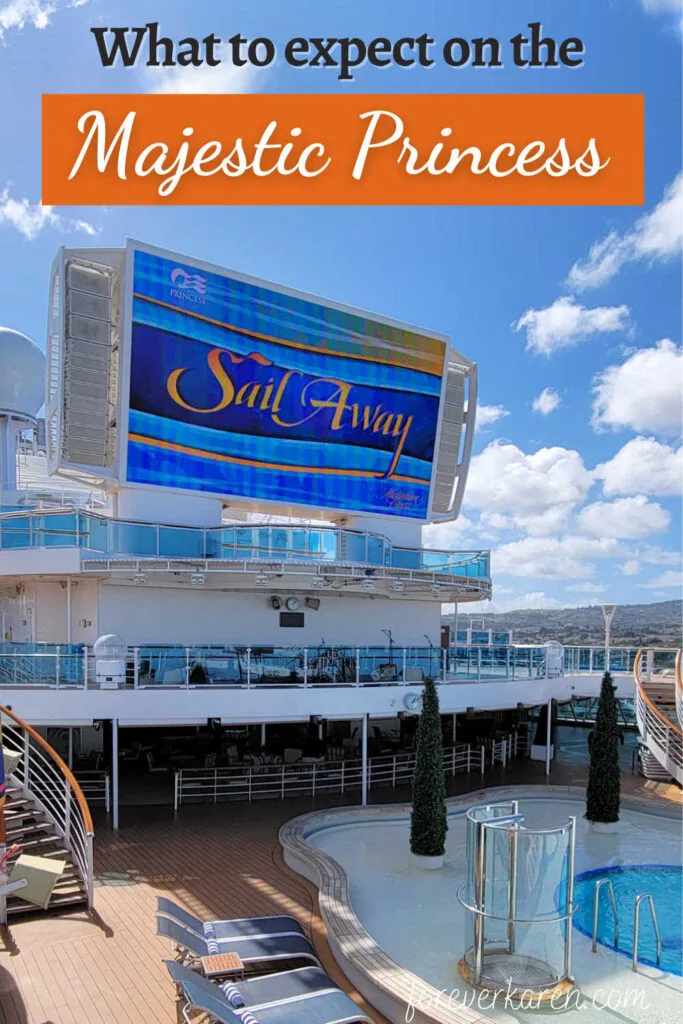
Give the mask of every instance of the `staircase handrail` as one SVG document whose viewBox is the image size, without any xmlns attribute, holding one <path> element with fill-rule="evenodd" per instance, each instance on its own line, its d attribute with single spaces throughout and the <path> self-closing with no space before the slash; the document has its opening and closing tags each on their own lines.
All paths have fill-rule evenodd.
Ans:
<svg viewBox="0 0 683 1024">
<path fill-rule="evenodd" d="M 644 650 L 639 649 L 634 665 L 635 705 L 637 723 L 641 737 L 652 753 L 667 771 L 676 778 L 679 783 L 683 782 L 683 730 L 670 721 L 655 705 L 646 692 L 641 680 L 640 671 Z"/>
<path fill-rule="evenodd" d="M 679 722 L 683 728 L 683 650 L 679 648 L 676 655 L 675 668 L 675 697 L 676 711 Z"/>
<path fill-rule="evenodd" d="M 88 906 L 92 908 L 94 883 L 93 846 L 94 830 L 91 813 L 86 799 L 80 786 L 73 773 L 61 757 L 41 735 L 6 706 L 0 706 L 0 723 L 5 715 L 15 724 L 3 728 L 3 741 L 8 738 L 10 746 L 17 744 L 23 757 L 13 774 L 22 784 L 23 789 L 38 803 L 41 809 L 57 828 L 65 846 L 72 855 L 81 875 L 86 888 Z M 40 749 L 32 751 L 30 740 Z"/>
</svg>

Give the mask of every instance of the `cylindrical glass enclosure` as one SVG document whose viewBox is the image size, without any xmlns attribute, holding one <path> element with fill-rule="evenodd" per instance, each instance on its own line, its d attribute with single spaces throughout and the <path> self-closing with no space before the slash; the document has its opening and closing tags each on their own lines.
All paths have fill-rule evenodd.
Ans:
<svg viewBox="0 0 683 1024">
<path fill-rule="evenodd" d="M 474 987 L 497 991 L 537 993 L 550 992 L 571 978 L 571 919 L 574 911 L 573 894 L 575 818 L 554 828 L 526 828 L 516 800 L 472 807 L 467 814 L 467 881 L 457 895 L 461 903 L 469 913 L 466 934 L 467 949 L 460 964 L 461 973 Z"/>
</svg>

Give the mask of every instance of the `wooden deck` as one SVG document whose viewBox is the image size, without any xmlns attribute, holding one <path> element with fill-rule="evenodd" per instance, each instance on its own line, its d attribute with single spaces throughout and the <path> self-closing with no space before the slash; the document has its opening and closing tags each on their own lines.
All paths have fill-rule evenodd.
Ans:
<svg viewBox="0 0 683 1024">
<path fill-rule="evenodd" d="M 155 896 L 165 893 L 204 919 L 287 913 L 296 916 L 308 931 L 327 971 L 362 1005 L 332 960 L 317 909 L 316 889 L 284 866 L 276 834 L 286 819 L 313 808 L 311 801 L 279 803 L 235 804 L 184 808 L 177 820 L 165 808 L 124 808 L 120 831 L 116 836 L 102 819 L 96 835 L 96 915 L 90 920 L 84 914 L 27 920 L 5 929 L 0 950 L 0 1024 L 166 1024 L 179 1021 L 174 990 L 161 960 L 169 953 L 167 942 L 155 936 Z M 623 792 L 651 793 L 653 800 L 680 802 L 680 789 L 623 775 Z M 487 774 L 486 785 L 545 781 L 539 766 L 521 762 L 513 772 Z M 579 771 L 571 769 L 571 779 L 558 765 L 549 781 L 580 784 Z M 480 775 L 455 779 L 459 791 L 481 786 Z M 383 791 L 380 796 L 405 801 L 406 794 Z M 374 1010 L 369 1014 L 377 1024 L 386 1024 Z"/>
<path fill-rule="evenodd" d="M 91 921 L 83 914 L 22 921 L 5 931 L 0 956 L 0 1023 L 7 1024 L 166 1024 L 180 1020 L 173 987 L 162 961 L 170 955 L 168 941 L 155 936 L 155 899 L 158 894 L 168 895 L 202 918 L 213 919 L 286 913 L 296 916 L 308 931 L 326 969 L 347 991 L 351 991 L 326 948 L 323 925 L 316 913 L 316 889 L 285 867 L 276 838 L 279 826 L 299 809 L 290 804 L 237 804 L 183 809 L 182 817 L 174 821 L 166 810 L 152 809 L 151 815 L 139 807 L 123 815 L 121 832 L 116 836 L 103 823 L 96 838 L 96 914 Z M 372 1011 L 374 1021 L 383 1019 Z"/>
</svg>

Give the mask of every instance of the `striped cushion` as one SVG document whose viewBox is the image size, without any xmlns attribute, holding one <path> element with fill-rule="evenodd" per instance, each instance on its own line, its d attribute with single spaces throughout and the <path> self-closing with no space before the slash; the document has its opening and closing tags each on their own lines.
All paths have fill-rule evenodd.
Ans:
<svg viewBox="0 0 683 1024">
<path fill-rule="evenodd" d="M 260 1024 L 257 1018 L 247 1009 L 239 1010 L 239 1009 L 235 1011 L 235 1015 L 241 1020 L 242 1024 Z"/>
<path fill-rule="evenodd" d="M 232 981 L 227 981 L 220 986 L 228 1001 L 233 1008 L 237 1008 L 244 1007 L 245 1004 L 244 999 L 238 987 Z"/>
<path fill-rule="evenodd" d="M 203 926 L 204 935 L 209 955 L 218 955 L 220 952 L 220 948 L 216 938 L 216 932 L 211 922 L 206 922 Z"/>
</svg>

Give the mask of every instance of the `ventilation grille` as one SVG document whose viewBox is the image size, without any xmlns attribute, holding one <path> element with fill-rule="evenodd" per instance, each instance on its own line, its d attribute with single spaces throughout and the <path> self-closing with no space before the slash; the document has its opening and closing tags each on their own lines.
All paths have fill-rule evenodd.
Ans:
<svg viewBox="0 0 683 1024">
<path fill-rule="evenodd" d="M 466 374 L 461 368 L 449 366 L 443 403 L 440 436 L 438 447 L 432 506 L 433 515 L 442 515 L 451 512 L 456 480 L 459 472 L 461 444 L 465 403 L 465 390 Z"/>
<path fill-rule="evenodd" d="M 119 328 L 119 295 L 118 276 L 114 268 L 67 258 L 65 265 L 63 324 L 63 350 L 61 458 L 63 463 L 102 469 L 113 466 L 116 454 L 116 402 L 118 382 Z"/>
</svg>

